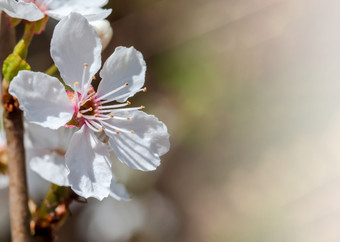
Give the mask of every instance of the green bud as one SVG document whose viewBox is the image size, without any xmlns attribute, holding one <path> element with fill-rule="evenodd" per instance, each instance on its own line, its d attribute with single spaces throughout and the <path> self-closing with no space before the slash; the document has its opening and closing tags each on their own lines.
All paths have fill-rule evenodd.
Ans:
<svg viewBox="0 0 340 242">
<path fill-rule="evenodd" d="M 24 70 L 31 70 L 31 68 L 27 62 L 18 55 L 16 54 L 10 54 L 6 59 L 4 62 L 2 71 L 5 79 L 10 82 L 18 73 L 19 71 Z"/>
</svg>

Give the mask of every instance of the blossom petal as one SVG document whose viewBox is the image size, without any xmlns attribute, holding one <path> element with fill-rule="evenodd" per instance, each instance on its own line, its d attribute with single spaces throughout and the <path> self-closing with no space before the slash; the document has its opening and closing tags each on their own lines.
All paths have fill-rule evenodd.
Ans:
<svg viewBox="0 0 340 242">
<path fill-rule="evenodd" d="M 20 71 L 18 75 L 12 80 L 9 89 L 9 93 L 19 99 L 20 107 L 24 112 L 25 116 L 29 122 L 35 123 L 47 128 L 56 129 L 66 124 L 72 117 L 74 112 L 74 108 L 65 91 L 64 86 L 60 83 L 58 79 L 39 72 L 24 71 Z"/>
<path fill-rule="evenodd" d="M 94 0 L 96 1 L 90 0 L 52 0 L 54 1 L 48 0 L 40 0 L 46 4 L 48 4 L 48 8 L 50 9 L 54 9 L 62 7 L 67 5 L 69 6 L 73 6 L 92 7 L 102 7 L 108 3 L 108 0 Z M 75 11 L 73 12 L 76 12 L 76 8 Z"/>
<path fill-rule="evenodd" d="M 130 84 L 121 90 L 107 97 L 109 99 L 113 98 L 117 98 L 117 101 L 122 102 L 126 101 L 128 97 L 133 96 L 144 85 L 146 68 L 146 64 L 141 53 L 132 47 L 128 48 L 124 47 L 117 47 L 112 55 L 108 58 L 104 64 L 103 68 L 100 73 L 102 80 L 99 85 L 98 90 L 98 95 L 102 96 L 109 92 L 118 88 L 122 86 L 126 83 Z M 122 95 L 127 93 L 127 96 L 122 98 L 118 98 L 118 97 Z"/>
<path fill-rule="evenodd" d="M 77 128 L 66 128 L 62 127 L 56 130 L 51 129 L 42 127 L 38 125 L 26 122 L 25 123 L 25 142 L 34 149 L 38 148 L 57 152 L 63 156 L 66 152 L 68 148 L 70 140 L 72 137 L 74 132 L 78 130 Z"/>
<path fill-rule="evenodd" d="M 126 190 L 124 186 L 124 185 L 117 183 L 116 179 L 113 175 L 110 188 L 110 196 L 115 199 L 120 201 L 121 200 L 127 201 L 130 200 L 130 196 Z"/>
<path fill-rule="evenodd" d="M 78 5 L 73 5 L 75 6 L 69 5 L 64 5 L 64 6 L 46 11 L 46 14 L 53 18 L 57 20 L 61 20 L 63 18 L 67 16 L 72 12 L 75 12 L 80 14 L 85 17 L 88 21 L 92 21 L 101 20 L 106 18 L 111 14 L 112 10 L 113 9 L 103 9 L 99 7 L 90 7 Z"/>
<path fill-rule="evenodd" d="M 48 153 L 39 153 L 31 154 L 30 160 L 29 164 L 31 169 L 41 176 L 44 179 L 52 183 L 56 184 L 60 186 L 69 186 L 68 176 L 69 172 L 66 166 L 64 157 L 59 155 L 55 152 L 50 152 L 44 151 Z"/>
<path fill-rule="evenodd" d="M 9 179 L 7 175 L 4 175 L 0 174 L 0 189 L 2 189 L 8 187 L 9 183 Z"/>
<path fill-rule="evenodd" d="M 113 30 L 108 20 L 97 20 L 99 21 L 94 21 L 90 22 L 91 25 L 95 30 L 100 38 L 102 42 L 102 46 L 103 50 L 107 47 L 111 40 L 113 35 Z"/>
<path fill-rule="evenodd" d="M 105 6 L 108 2 L 108 0 L 95 0 L 97 1 L 89 0 L 72 0 L 75 2 L 79 4 L 80 6 L 80 4 L 88 7 L 101 7 Z"/>
<path fill-rule="evenodd" d="M 149 115 L 141 111 L 125 112 L 122 111 L 113 113 L 117 116 L 127 117 L 131 120 L 124 120 L 112 119 L 109 121 L 112 126 L 118 127 L 123 131 L 118 134 L 107 132 L 112 128 L 106 127 L 106 134 L 110 137 L 109 144 L 112 149 L 119 160 L 127 165 L 131 168 L 147 171 L 156 169 L 160 164 L 160 156 L 164 154 L 168 151 L 170 146 L 169 139 L 169 135 L 167 131 L 167 127 L 153 115 Z M 133 133 L 129 132 L 133 130 Z"/>
<path fill-rule="evenodd" d="M 79 82 L 81 89 L 88 87 L 91 82 L 92 78 L 100 68 L 101 64 L 101 49 L 102 47 L 100 38 L 97 35 L 95 31 L 84 17 L 77 13 L 71 13 L 70 15 L 63 19 L 56 25 L 51 42 L 51 55 L 65 83 L 73 88 L 75 82 Z M 85 72 L 84 88 L 82 86 L 83 72 L 85 63 L 89 65 Z"/>
<path fill-rule="evenodd" d="M 0 1 L 0 10 L 2 10 L 6 12 L 9 16 L 13 18 L 24 19 L 31 22 L 39 20 L 43 18 L 44 17 L 44 13 L 42 13 L 40 9 L 33 3 L 27 3 L 23 1 L 7 0 L 3 1 Z"/>
<path fill-rule="evenodd" d="M 69 143 L 74 131 L 73 129 L 61 127 L 57 130 L 48 129 L 34 124 L 25 123 L 25 147 L 27 159 L 32 170 L 39 174 L 43 178 L 51 182 L 61 186 L 69 186 L 68 177 L 69 170 L 66 166 L 64 157 Z"/>
<path fill-rule="evenodd" d="M 68 149 L 66 155 L 66 163 L 70 171 L 69 176 L 68 177 L 72 188 L 77 194 L 86 198 L 90 197 L 94 197 L 101 200 L 109 195 L 110 191 L 110 185 L 112 177 L 112 172 L 110 166 L 109 153 L 105 144 L 99 141 L 95 135 L 90 129 L 83 125 L 83 127 L 73 135 Z"/>
</svg>

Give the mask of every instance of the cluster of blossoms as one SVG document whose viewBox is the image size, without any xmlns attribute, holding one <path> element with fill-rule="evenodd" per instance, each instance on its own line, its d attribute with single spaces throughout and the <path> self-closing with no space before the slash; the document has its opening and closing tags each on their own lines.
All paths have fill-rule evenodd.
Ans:
<svg viewBox="0 0 340 242">
<path fill-rule="evenodd" d="M 95 1 L 75 0 L 70 1 L 58 0 L 42 0 L 30 1 L 0 0 L 0 9 L 4 10 L 9 16 L 33 21 L 41 19 L 46 14 L 61 21 L 56 25 L 51 42 L 51 56 L 59 70 L 64 84 L 56 78 L 40 72 L 22 71 L 10 82 L 9 93 L 18 99 L 27 121 L 26 130 L 27 153 L 31 168 L 44 178 L 60 186 L 70 186 L 74 192 L 85 198 L 94 197 L 100 200 L 110 195 L 117 199 L 128 199 L 129 196 L 122 185 L 117 183 L 111 169 L 110 154 L 111 149 L 119 160 L 134 169 L 148 171 L 156 169 L 160 163 L 160 156 L 166 153 L 169 149 L 169 136 L 166 126 L 153 115 L 149 115 L 141 111 L 145 106 L 130 107 L 131 103 L 127 100 L 137 93 L 147 91 L 144 86 L 146 67 L 142 54 L 133 48 L 117 47 L 113 54 L 106 60 L 99 74 L 102 79 L 96 91 L 91 84 L 93 78 L 101 67 L 102 42 L 88 20 L 96 20 L 104 18 L 112 11 L 100 8 L 108 2 L 104 0 Z M 27 9 L 32 12 L 27 15 Z"/>
<path fill-rule="evenodd" d="M 108 0 L 41 0 L 0 0 L 0 9 L 6 12 L 10 17 L 14 18 L 23 19 L 29 21 L 35 21 L 43 19 L 46 15 L 57 20 L 59 20 L 67 16 L 72 12 L 76 12 L 81 14 L 85 17 L 90 21 L 104 19 L 111 14 L 112 9 L 102 9 L 102 7 L 108 3 Z"/>
</svg>

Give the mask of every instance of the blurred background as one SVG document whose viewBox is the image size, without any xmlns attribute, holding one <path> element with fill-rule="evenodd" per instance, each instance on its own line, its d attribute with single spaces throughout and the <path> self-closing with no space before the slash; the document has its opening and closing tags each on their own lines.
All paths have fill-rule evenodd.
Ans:
<svg viewBox="0 0 340 242">
<path fill-rule="evenodd" d="M 109 19 L 114 30 L 113 39 L 103 54 L 103 61 L 119 46 L 134 46 L 143 53 L 148 66 L 146 82 L 149 92 L 135 96 L 132 101 L 146 106 L 146 112 L 154 114 L 168 126 L 172 145 L 169 153 L 162 157 L 162 164 L 156 172 L 145 172 L 132 171 L 114 160 L 114 170 L 121 182 L 125 184 L 133 199 L 129 202 L 119 202 L 109 198 L 101 202 L 91 199 L 85 204 L 74 204 L 71 208 L 72 215 L 60 232 L 59 241 L 212 242 L 340 242 L 340 9 L 340 2 L 335 0 L 111 0 L 108 6 L 114 10 Z M 53 63 L 49 55 L 49 40 L 55 23 L 51 19 L 46 31 L 34 39 L 29 60 L 33 70 L 45 70 Z M 8 241 L 7 189 L 0 191 L 1 202 L 0 211 L 0 241 Z M 31 174 L 31 192 L 38 200 L 43 181 Z"/>
</svg>

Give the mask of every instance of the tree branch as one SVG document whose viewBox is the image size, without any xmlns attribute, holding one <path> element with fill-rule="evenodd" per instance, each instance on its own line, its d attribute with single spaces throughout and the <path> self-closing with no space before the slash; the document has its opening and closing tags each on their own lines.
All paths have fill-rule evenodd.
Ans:
<svg viewBox="0 0 340 242">
<path fill-rule="evenodd" d="M 25 152 L 23 140 L 23 133 L 22 112 L 18 107 L 18 103 L 11 97 L 7 94 L 4 94 L 3 97 L 5 102 L 4 105 L 6 107 L 4 111 L 4 126 L 6 134 L 7 144 L 8 168 L 8 172 L 10 181 L 9 190 L 9 197 L 10 207 L 11 223 L 12 241 L 19 242 L 24 242 L 31 241 L 30 228 L 29 226 L 30 222 L 30 215 L 28 207 L 28 196 L 26 176 L 25 156 Z M 5 79 L 4 82 L 8 82 Z"/>
<path fill-rule="evenodd" d="M 25 157 L 25 153 L 23 141 L 23 133 L 22 114 L 18 107 L 17 103 L 7 92 L 8 83 L 5 79 L 3 82 L 4 89 L 3 90 L 3 103 L 5 108 L 4 113 L 4 126 L 6 134 L 7 142 L 8 172 L 10 180 L 9 191 L 9 197 L 11 220 L 11 225 L 12 241 L 17 242 L 24 242 L 31 241 L 30 229 L 29 227 L 30 215 L 28 207 L 28 200 L 26 176 Z M 15 45 L 15 36 L 14 29 L 8 27 L 8 19 L 5 18 L 4 14 L 0 11 L 0 60 L 1 66 L 8 53 L 9 55 Z"/>
</svg>

